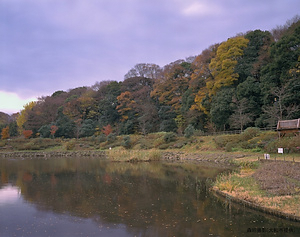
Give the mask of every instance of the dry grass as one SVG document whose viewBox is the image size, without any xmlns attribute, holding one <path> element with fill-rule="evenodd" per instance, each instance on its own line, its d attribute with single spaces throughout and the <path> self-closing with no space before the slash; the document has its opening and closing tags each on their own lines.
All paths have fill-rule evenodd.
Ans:
<svg viewBox="0 0 300 237">
<path fill-rule="evenodd" d="M 151 150 L 127 150 L 123 148 L 113 148 L 115 149 L 107 150 L 106 153 L 108 158 L 113 161 L 125 161 L 130 162 L 149 161 L 157 161 L 161 159 L 162 155 L 162 153 L 158 150 L 153 149 Z"/>
<path fill-rule="evenodd" d="M 246 168 L 241 170 L 240 173 L 235 173 L 221 176 L 219 176 L 214 187 L 236 198 L 260 205 L 262 207 L 270 208 L 279 211 L 289 214 L 300 216 L 300 163 L 284 162 L 265 162 L 256 170 Z"/>
<path fill-rule="evenodd" d="M 290 195 L 300 193 L 300 163 L 286 162 L 266 162 L 252 175 L 259 183 L 261 188 L 271 194 L 278 195 Z"/>
</svg>

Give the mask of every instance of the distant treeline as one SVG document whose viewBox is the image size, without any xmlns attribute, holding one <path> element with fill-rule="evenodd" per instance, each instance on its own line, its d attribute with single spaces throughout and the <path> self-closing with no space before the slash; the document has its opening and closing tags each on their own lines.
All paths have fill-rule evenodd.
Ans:
<svg viewBox="0 0 300 237">
<path fill-rule="evenodd" d="M 212 45 L 197 56 L 173 62 L 163 67 L 154 64 L 140 63 L 134 66 L 124 77 L 124 81 L 100 81 L 89 87 L 81 87 L 64 91 L 56 91 L 50 96 L 41 97 L 38 101 L 25 105 L 15 121 L 0 122 L 0 128 L 2 139 L 23 134 L 27 137 L 33 136 L 50 137 L 62 137 L 71 138 L 113 133 L 120 134 L 147 134 L 161 131 L 182 133 L 188 127 L 207 132 L 238 129 L 242 130 L 248 127 L 258 127 L 262 128 L 276 125 L 278 120 L 300 118 L 300 21 L 298 15 L 284 25 L 270 31 L 257 30 L 238 35 L 218 44 Z"/>
</svg>

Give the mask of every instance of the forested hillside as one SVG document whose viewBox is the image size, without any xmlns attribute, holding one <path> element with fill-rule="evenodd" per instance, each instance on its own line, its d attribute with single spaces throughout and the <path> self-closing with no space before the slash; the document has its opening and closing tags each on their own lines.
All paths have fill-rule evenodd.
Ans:
<svg viewBox="0 0 300 237">
<path fill-rule="evenodd" d="M 300 118 L 300 20 L 296 17 L 285 25 L 270 31 L 255 30 L 230 38 L 226 41 L 211 46 L 195 57 L 190 57 L 185 60 L 178 60 L 162 67 L 154 64 L 140 63 L 134 66 L 124 77 L 124 81 L 102 81 L 90 86 L 55 92 L 50 96 L 41 97 L 37 102 L 32 102 L 24 106 L 15 122 L 1 120 L 0 125 L 2 139 L 22 134 L 26 136 L 57 137 L 83 137 L 112 132 L 119 134 L 146 134 L 161 131 L 182 133 L 189 125 L 200 131 L 214 131 L 242 129 L 252 126 L 263 128 L 276 125 L 278 120 Z"/>
</svg>

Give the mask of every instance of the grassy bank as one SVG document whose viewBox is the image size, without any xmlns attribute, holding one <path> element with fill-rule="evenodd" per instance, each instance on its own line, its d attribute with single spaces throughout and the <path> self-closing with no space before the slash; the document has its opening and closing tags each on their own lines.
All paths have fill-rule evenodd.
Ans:
<svg viewBox="0 0 300 237">
<path fill-rule="evenodd" d="M 287 215 L 296 216 L 300 221 L 300 163 L 294 162 L 270 161 L 257 161 L 253 162 L 240 162 L 241 169 L 237 172 L 220 175 L 217 179 L 213 188 L 215 190 L 219 190 L 225 194 L 230 196 L 239 200 L 245 201 L 261 208 L 261 210 L 273 210 Z"/>
<path fill-rule="evenodd" d="M 139 159 L 143 160 L 154 159 L 158 159 L 151 156 L 157 156 L 159 151 L 170 152 L 180 159 L 208 159 L 213 161 L 236 160 L 247 162 L 257 160 L 263 158 L 263 153 L 271 153 L 271 160 L 289 160 L 300 161 L 300 137 L 292 136 L 279 139 L 276 132 L 262 132 L 256 128 L 248 128 L 242 134 L 210 136 L 201 136 L 201 134 L 195 134 L 191 137 L 179 136 L 174 133 L 161 132 L 144 136 L 142 135 L 131 135 L 117 136 L 114 134 L 95 136 L 77 139 L 70 139 L 56 138 L 52 139 L 46 138 L 34 138 L 30 139 L 20 138 L 16 138 L 4 140 L 0 140 L 0 152 L 29 151 L 58 152 L 67 151 L 83 151 L 87 150 L 98 151 L 107 151 L 108 155 L 114 160 L 125 160 L 132 160 Z M 277 155 L 277 147 L 284 147 L 284 154 Z"/>
</svg>

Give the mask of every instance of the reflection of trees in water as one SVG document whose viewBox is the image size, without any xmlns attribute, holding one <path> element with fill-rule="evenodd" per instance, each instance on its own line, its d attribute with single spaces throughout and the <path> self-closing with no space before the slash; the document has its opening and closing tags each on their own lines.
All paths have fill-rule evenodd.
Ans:
<svg viewBox="0 0 300 237">
<path fill-rule="evenodd" d="M 179 233 L 185 236 L 191 236 L 206 228 L 207 234 L 213 225 L 217 228 L 217 224 L 213 222 L 209 225 L 202 221 L 208 216 L 217 215 L 210 209 L 211 201 L 207 196 L 207 177 L 212 178 L 221 170 L 216 168 L 210 169 L 193 164 L 159 163 L 142 163 L 138 164 L 101 162 L 96 159 L 73 159 L 56 159 L 52 162 L 41 160 L 35 162 L 28 160 L 23 161 L 18 164 L 7 162 L 5 169 L 11 178 L 17 171 L 16 182 L 21 189 L 22 194 L 25 199 L 35 204 L 39 210 L 49 210 L 59 213 L 77 216 L 84 218 L 91 218 L 97 222 L 119 224 L 125 224 L 132 231 L 136 230 L 140 234 L 143 229 L 145 237 L 149 235 L 149 231 L 161 232 L 167 235 Z"/>
</svg>

